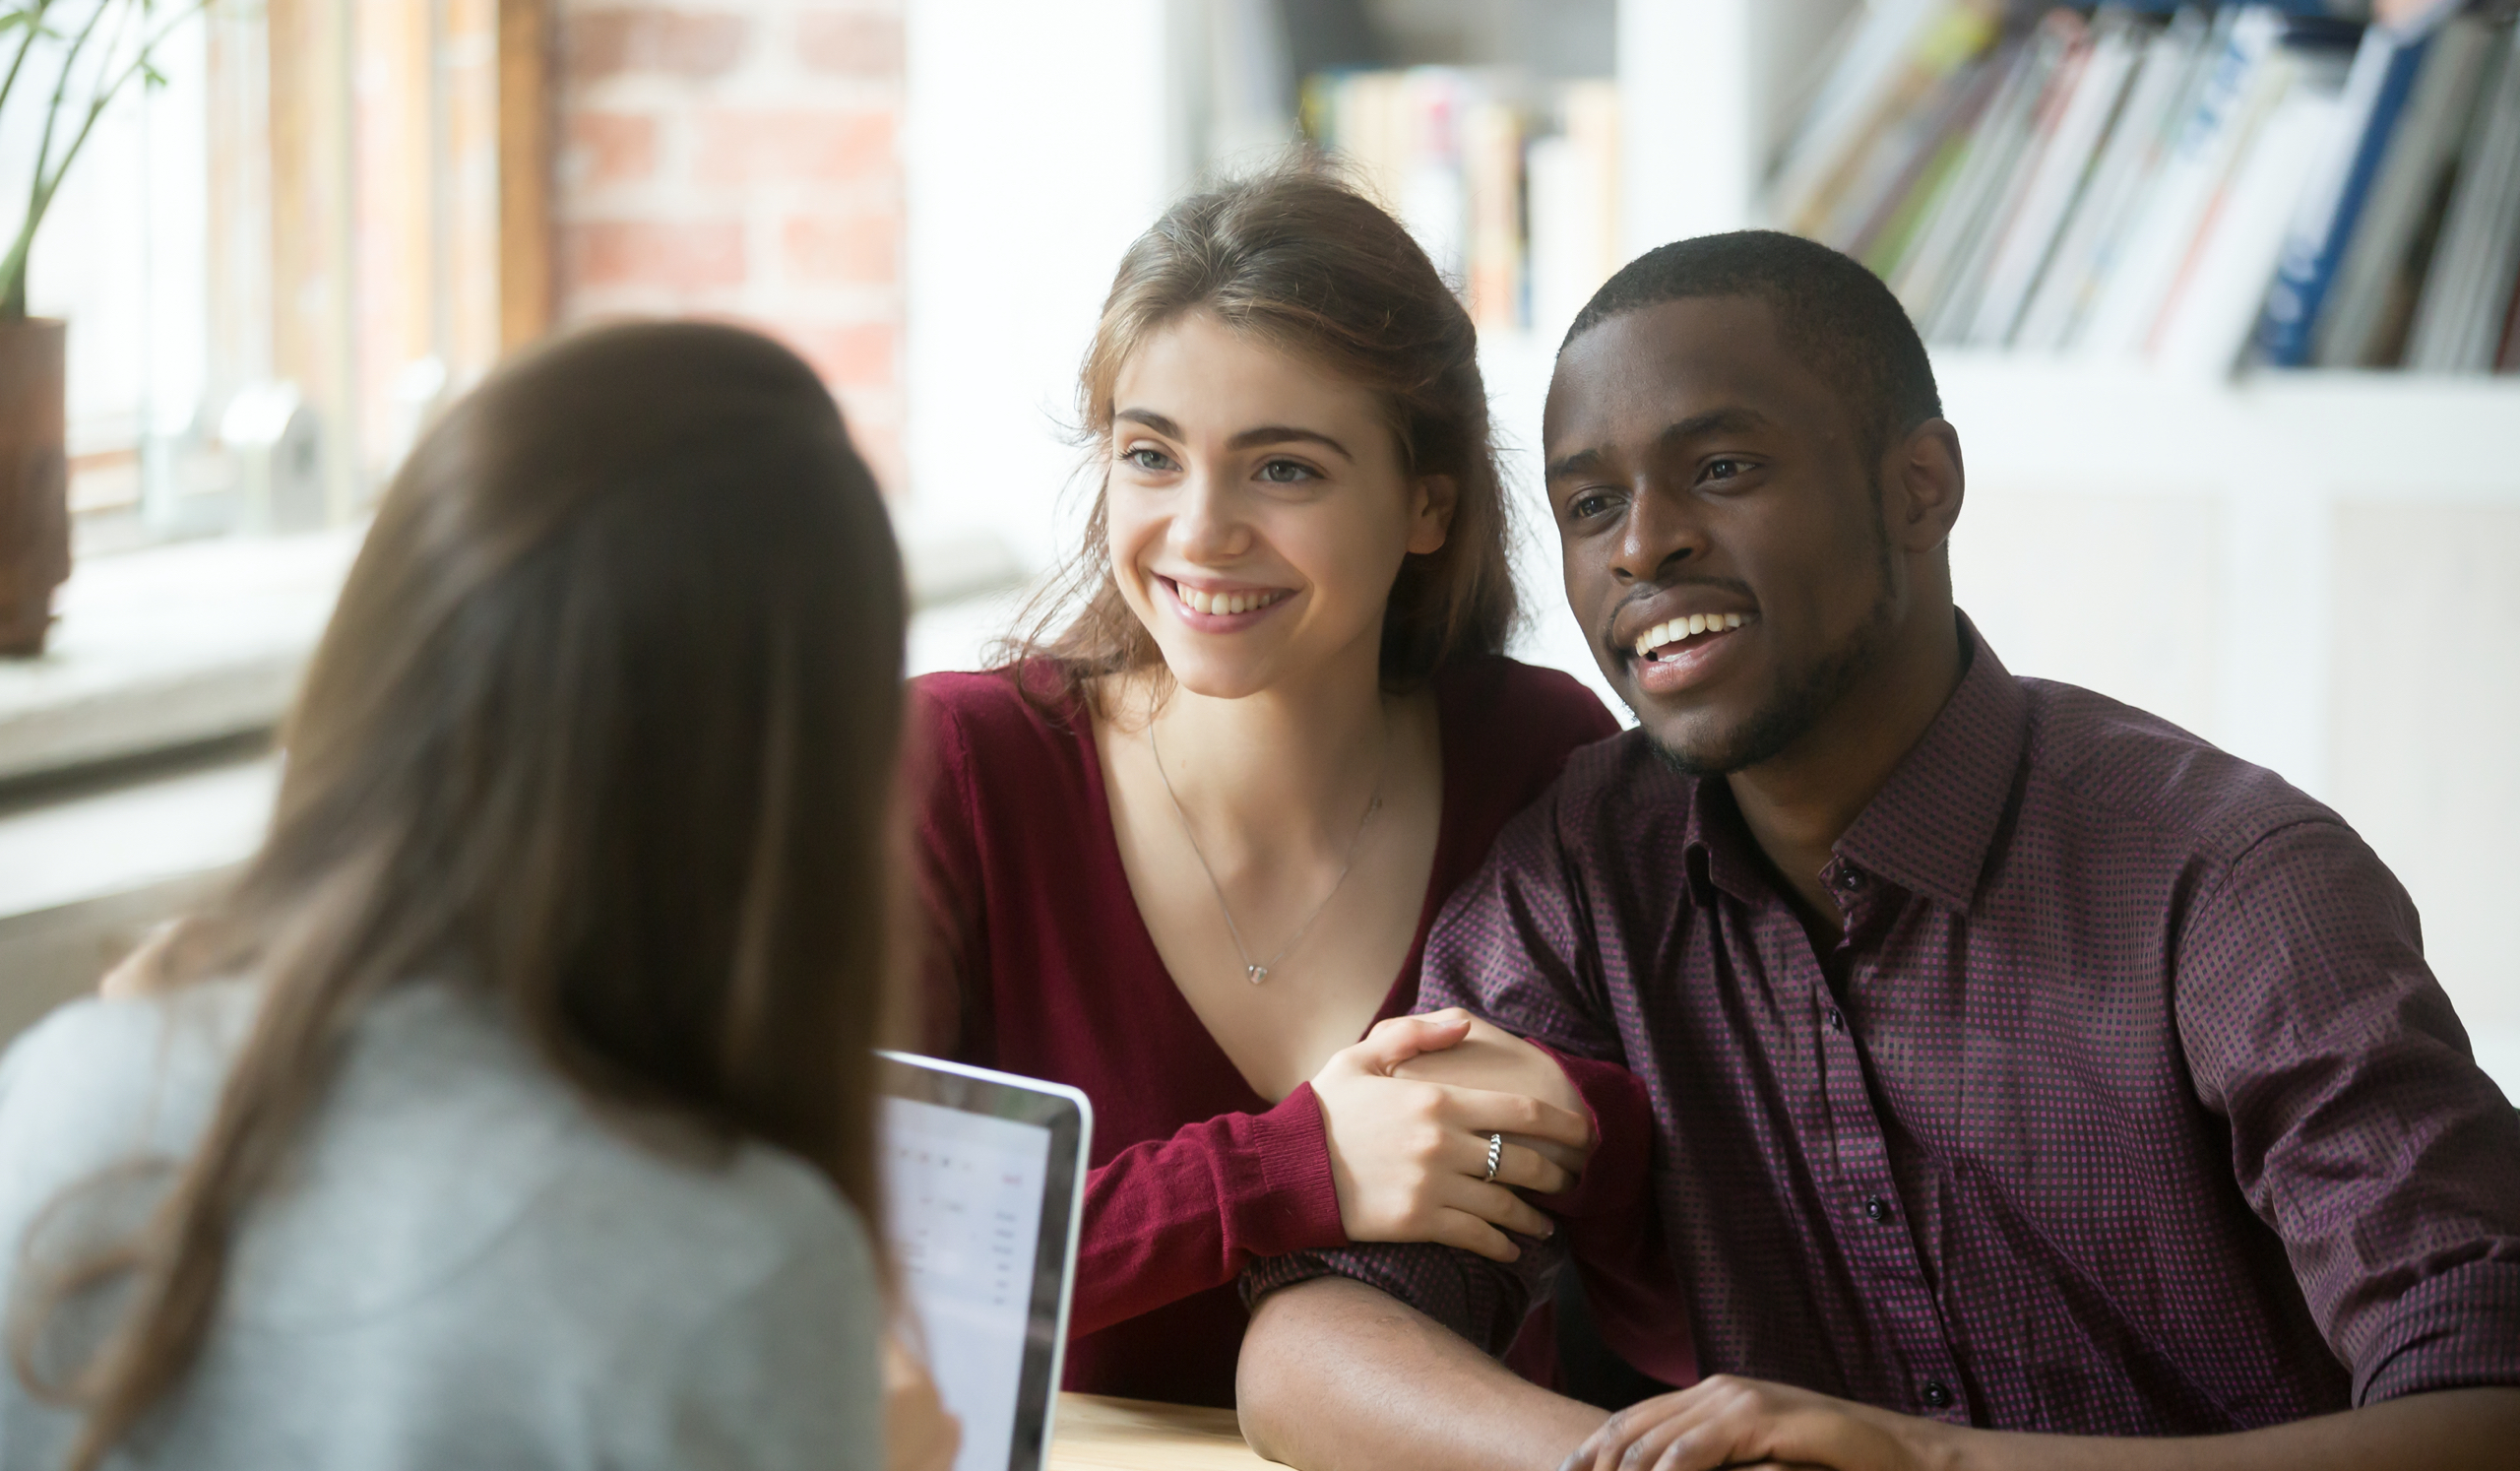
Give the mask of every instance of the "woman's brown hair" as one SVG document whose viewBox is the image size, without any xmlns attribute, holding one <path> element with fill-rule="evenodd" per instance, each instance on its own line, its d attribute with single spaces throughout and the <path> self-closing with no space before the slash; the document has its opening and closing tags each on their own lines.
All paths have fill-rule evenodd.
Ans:
<svg viewBox="0 0 2520 1471">
<path fill-rule="evenodd" d="M 1386 687 L 1409 688 L 1462 659 L 1500 652 L 1517 613 L 1508 551 L 1510 524 L 1493 453 L 1474 324 L 1421 248 L 1390 214 L 1315 162 L 1287 165 L 1185 198 L 1168 209 L 1123 256 L 1079 378 L 1080 427 L 1106 467 L 1115 383 L 1124 364 L 1157 332 L 1187 315 L 1204 311 L 1235 331 L 1308 360 L 1378 398 L 1399 447 L 1405 475 L 1451 477 L 1457 496 L 1443 547 L 1407 557 L 1390 592 L 1381 638 L 1380 671 Z M 1081 542 L 1035 603 L 1008 652 L 1014 662 L 1053 665 L 1072 694 L 1098 676 L 1152 667 L 1162 658 L 1150 634 L 1123 600 L 1108 556 L 1106 482 L 1099 483 Z M 1075 608 L 1055 635 L 1047 625 Z"/>
<path fill-rule="evenodd" d="M 158 985 L 238 973 L 259 978 L 259 1007 L 202 1141 L 143 1232 L 91 1253 L 49 1282 L 48 1311 L 19 1325 L 14 1358 L 30 1387 L 86 1414 L 72 1467 L 94 1468 L 177 1382 L 205 1345 L 241 1220 L 319 1108 L 350 1026 L 367 1003 L 395 985 L 429 977 L 472 989 L 501 1010 L 557 1069 L 609 1112 L 699 1123 L 703 1138 L 766 1140 L 817 1166 L 872 1226 L 879 1218 L 871 1140 L 871 1048 L 890 972 L 887 836 L 902 709 L 905 586 L 886 512 L 826 390 L 796 356 L 762 338 L 723 326 L 618 326 L 565 339 L 497 372 L 422 439 L 384 498 L 284 731 L 285 767 L 268 839 L 227 898 L 191 927 Z M 102 1350 L 37 1385 L 36 1336 L 69 1299 L 110 1287 L 127 1306 Z"/>
</svg>

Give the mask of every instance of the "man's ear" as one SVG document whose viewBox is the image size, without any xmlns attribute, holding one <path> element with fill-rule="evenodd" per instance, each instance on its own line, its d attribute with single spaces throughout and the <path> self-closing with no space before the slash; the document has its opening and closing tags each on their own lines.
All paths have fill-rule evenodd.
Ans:
<svg viewBox="0 0 2520 1471">
<path fill-rule="evenodd" d="M 1445 545 L 1459 496 L 1458 482 L 1452 476 L 1421 476 L 1416 482 L 1412 519 L 1407 550 L 1416 554 L 1430 554 Z"/>
<path fill-rule="evenodd" d="M 1886 478 L 1888 503 L 1883 507 L 1893 542 L 1911 554 L 1925 554 L 1945 544 L 1960 513 L 1965 493 L 1965 475 L 1958 433 L 1947 420 L 1937 417 L 1921 423 L 1892 448 Z"/>
</svg>

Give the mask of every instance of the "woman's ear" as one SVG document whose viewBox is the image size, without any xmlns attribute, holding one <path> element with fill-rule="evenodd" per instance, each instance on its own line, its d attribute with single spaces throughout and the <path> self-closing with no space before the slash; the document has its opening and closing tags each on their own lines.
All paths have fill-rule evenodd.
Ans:
<svg viewBox="0 0 2520 1471">
<path fill-rule="evenodd" d="M 1445 545 L 1458 498 L 1458 485 L 1453 477 L 1437 475 L 1418 478 L 1407 550 L 1416 554 L 1430 554 Z"/>
</svg>

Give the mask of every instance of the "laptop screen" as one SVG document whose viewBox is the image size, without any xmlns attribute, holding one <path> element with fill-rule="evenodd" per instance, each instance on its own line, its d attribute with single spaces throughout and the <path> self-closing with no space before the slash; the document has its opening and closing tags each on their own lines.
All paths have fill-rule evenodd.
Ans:
<svg viewBox="0 0 2520 1471">
<path fill-rule="evenodd" d="M 944 1405 L 962 1424 L 956 1471 L 1029 1471 L 1042 1463 L 1063 1330 L 1088 1108 L 1070 1090 L 920 1058 L 894 1056 L 879 1119 L 888 1242 Z"/>
</svg>

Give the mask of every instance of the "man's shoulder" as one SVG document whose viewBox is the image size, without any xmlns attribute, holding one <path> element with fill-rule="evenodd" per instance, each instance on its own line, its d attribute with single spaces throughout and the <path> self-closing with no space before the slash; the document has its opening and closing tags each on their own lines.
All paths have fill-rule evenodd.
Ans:
<svg viewBox="0 0 2520 1471">
<path fill-rule="evenodd" d="M 1699 782 L 1673 768 L 1642 729 L 1630 729 L 1573 750 L 1556 780 L 1517 825 L 1546 829 L 1561 841 L 1607 840 L 1622 842 L 1640 840 L 1653 833 L 1685 831 L 1690 824 Z"/>
<path fill-rule="evenodd" d="M 2233 754 L 2167 720 L 2088 689 L 2046 679 L 2021 678 L 2029 703 L 2025 771 L 2030 786 L 2063 799 L 2080 820 L 2142 828 L 2158 840 L 2207 859 L 2228 862 L 2275 831 L 2304 823 L 2344 823 L 2332 809 L 2299 790 L 2277 773 Z"/>
</svg>

